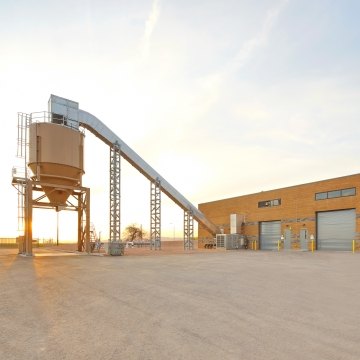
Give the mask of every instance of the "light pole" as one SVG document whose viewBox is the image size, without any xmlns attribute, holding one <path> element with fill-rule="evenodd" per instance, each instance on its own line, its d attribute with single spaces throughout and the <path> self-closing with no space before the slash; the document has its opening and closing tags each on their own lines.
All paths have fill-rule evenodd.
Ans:
<svg viewBox="0 0 360 360">
<path fill-rule="evenodd" d="M 57 210 L 57 230 L 56 237 L 57 235 L 56 241 L 58 247 L 59 245 L 59 210 Z"/>
<path fill-rule="evenodd" d="M 175 223 L 170 223 L 170 225 L 173 225 L 173 241 L 175 241 Z"/>
</svg>

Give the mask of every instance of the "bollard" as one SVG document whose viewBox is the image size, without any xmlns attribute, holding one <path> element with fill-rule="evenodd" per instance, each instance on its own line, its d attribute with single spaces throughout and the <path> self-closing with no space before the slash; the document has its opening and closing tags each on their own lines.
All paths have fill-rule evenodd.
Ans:
<svg viewBox="0 0 360 360">
<path fill-rule="evenodd" d="M 310 235 L 311 247 L 311 251 L 314 252 L 314 244 L 315 238 L 313 234 Z"/>
<path fill-rule="evenodd" d="M 352 252 L 355 253 L 355 240 L 352 240 Z"/>
<path fill-rule="evenodd" d="M 277 243 L 278 251 L 279 253 L 280 250 L 280 241 L 279 239 Z"/>
</svg>

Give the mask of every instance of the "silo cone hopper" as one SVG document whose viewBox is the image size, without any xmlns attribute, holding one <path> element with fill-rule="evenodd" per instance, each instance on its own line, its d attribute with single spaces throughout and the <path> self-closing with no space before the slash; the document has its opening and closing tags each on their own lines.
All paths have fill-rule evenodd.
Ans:
<svg viewBox="0 0 360 360">
<path fill-rule="evenodd" d="M 81 185 L 81 178 L 84 173 L 83 166 L 83 152 L 84 134 L 78 130 L 67 126 L 51 122 L 42 122 L 38 123 L 31 123 L 30 128 L 29 167 L 35 176 L 37 180 L 43 183 L 42 188 L 51 203 L 55 205 L 65 205 L 71 191 L 65 187 L 75 187 Z"/>
</svg>

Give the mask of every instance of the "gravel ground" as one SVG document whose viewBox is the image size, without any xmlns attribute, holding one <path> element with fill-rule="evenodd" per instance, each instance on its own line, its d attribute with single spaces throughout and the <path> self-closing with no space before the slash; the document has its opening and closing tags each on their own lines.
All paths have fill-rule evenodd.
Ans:
<svg viewBox="0 0 360 360">
<path fill-rule="evenodd" d="M 127 256 L 121 257 L 74 255 L 61 256 L 61 252 L 39 252 L 47 256 L 23 257 L 2 249 L 0 253 L 0 359 L 158 359 L 277 359 L 315 359 L 360 360 L 360 254 L 341 252 L 309 252 L 221 251 L 193 251 L 189 254 L 160 252 L 144 256 Z"/>
</svg>

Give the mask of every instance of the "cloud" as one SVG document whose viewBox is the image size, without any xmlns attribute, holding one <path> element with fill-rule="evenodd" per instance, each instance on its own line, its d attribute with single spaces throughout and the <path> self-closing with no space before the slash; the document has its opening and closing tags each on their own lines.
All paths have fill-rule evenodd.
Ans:
<svg viewBox="0 0 360 360">
<path fill-rule="evenodd" d="M 237 71 L 245 65 L 255 54 L 257 49 L 260 48 L 266 44 L 269 36 L 283 8 L 287 4 L 288 0 L 283 0 L 278 6 L 271 9 L 267 12 L 265 20 L 260 31 L 257 35 L 245 42 L 236 55 L 227 66 L 224 72 L 226 74 L 230 74 Z"/>
<path fill-rule="evenodd" d="M 255 56 L 259 56 L 259 50 L 266 45 L 282 11 L 288 2 L 288 0 L 284 0 L 279 2 L 265 13 L 262 23 L 259 24 L 257 32 L 247 40 L 240 44 L 237 52 L 229 60 L 225 62 L 214 71 L 201 78 L 196 79 L 188 94 L 188 106 L 183 108 L 181 115 L 190 122 L 197 124 L 198 127 L 202 132 L 204 127 L 213 129 L 218 127 L 222 129 L 220 117 L 226 116 L 228 127 L 234 127 L 239 126 L 239 115 L 231 119 L 229 111 L 233 108 L 233 94 L 244 87 L 238 83 L 234 84 L 233 80 L 238 72 L 244 68 Z M 260 115 L 259 108 L 255 109 L 260 117 L 265 123 L 269 117 L 268 109 L 262 107 Z M 250 97 L 246 96 L 248 90 L 244 90 L 244 94 L 248 102 Z M 242 106 L 250 106 L 242 100 Z M 252 101 L 258 96 L 253 94 Z M 258 106 L 257 102 L 254 106 Z"/>
<path fill-rule="evenodd" d="M 151 43 L 151 38 L 154 31 L 158 22 L 160 15 L 160 0 L 153 0 L 152 7 L 148 17 L 145 24 L 145 29 L 142 44 L 142 55 L 143 59 L 147 59 L 149 55 Z"/>
<path fill-rule="evenodd" d="M 267 13 L 264 21 L 259 32 L 253 37 L 246 41 L 240 48 L 234 57 L 231 59 L 218 71 L 208 75 L 203 81 L 203 86 L 206 88 L 215 90 L 220 87 L 224 81 L 245 66 L 255 55 L 258 49 L 266 45 L 270 34 L 282 10 L 288 2 L 288 0 L 283 0 L 275 7 L 269 10 Z"/>
</svg>

